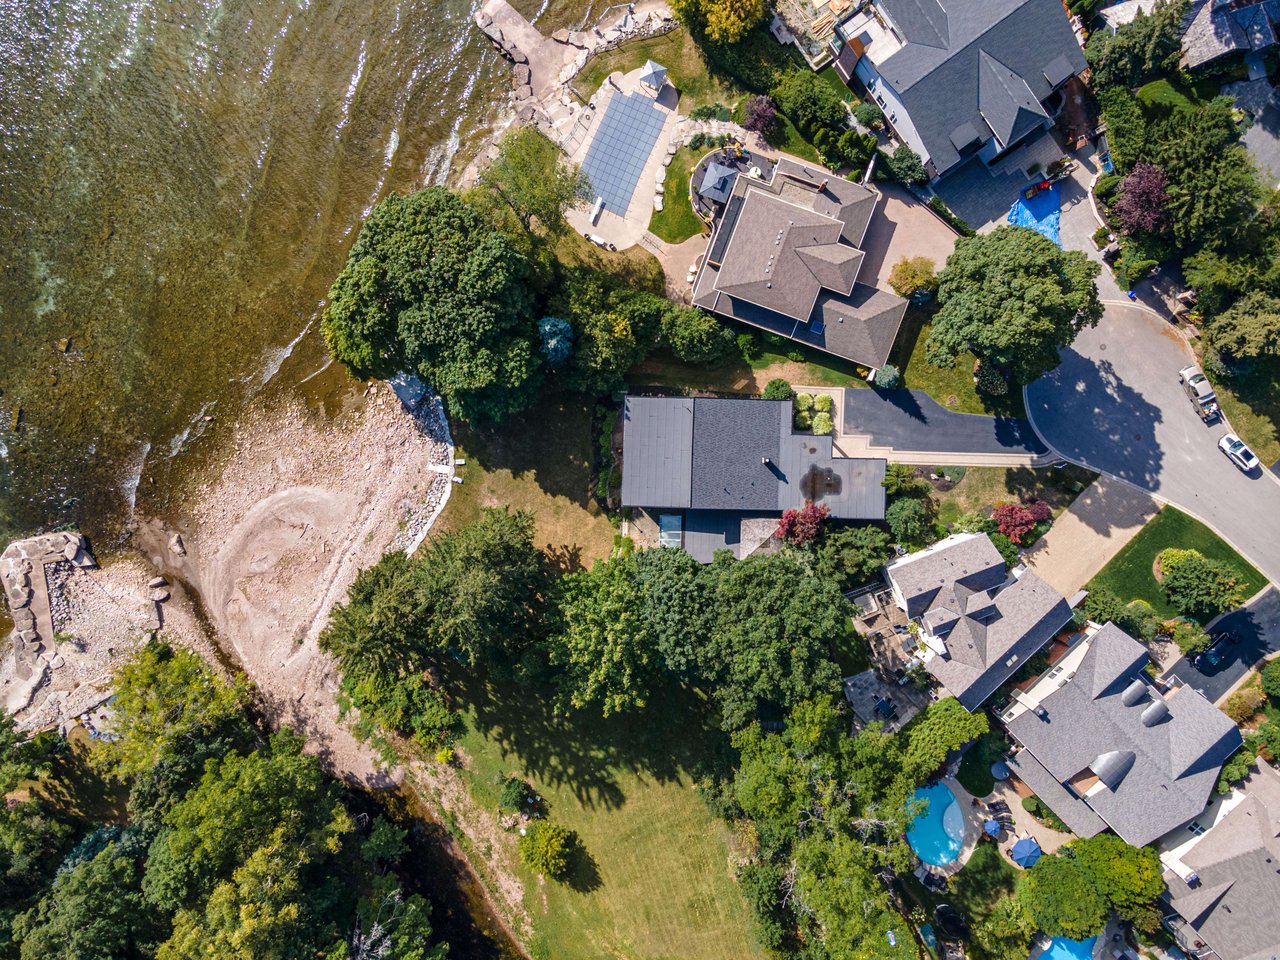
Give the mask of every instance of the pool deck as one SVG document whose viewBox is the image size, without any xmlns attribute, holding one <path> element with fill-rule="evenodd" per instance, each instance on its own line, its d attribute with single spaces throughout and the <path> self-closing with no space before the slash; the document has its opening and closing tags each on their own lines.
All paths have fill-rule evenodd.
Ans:
<svg viewBox="0 0 1280 960">
<path fill-rule="evenodd" d="M 951 863 L 944 865 L 929 864 L 922 860 L 914 873 L 920 879 L 927 873 L 949 879 L 961 870 L 971 856 L 981 836 L 981 824 L 976 815 L 976 809 L 972 804 L 972 796 L 955 780 L 953 772 L 949 772 L 940 782 L 948 788 L 954 796 L 963 816 L 964 826 L 964 838 L 962 846 L 955 859 Z"/>
</svg>

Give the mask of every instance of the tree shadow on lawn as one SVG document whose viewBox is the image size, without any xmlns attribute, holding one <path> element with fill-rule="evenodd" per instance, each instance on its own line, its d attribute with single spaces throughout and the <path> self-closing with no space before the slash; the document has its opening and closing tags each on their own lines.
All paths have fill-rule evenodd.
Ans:
<svg viewBox="0 0 1280 960">
<path fill-rule="evenodd" d="M 645 710 L 603 718 L 594 707 L 557 715 L 555 690 L 543 680 L 512 682 L 483 677 L 457 666 L 443 669 L 443 686 L 454 703 L 467 713 L 470 726 L 500 747 L 506 761 L 538 784 L 569 790 L 586 809 L 619 809 L 627 800 L 618 782 L 619 774 L 627 772 L 665 784 L 710 773 L 726 744 L 724 734 L 708 720 L 716 713 L 700 694 L 672 683 L 655 689 Z"/>
<path fill-rule="evenodd" d="M 603 883 L 597 862 L 583 844 L 580 837 L 576 835 L 568 857 L 568 869 L 563 881 L 576 892 L 586 894 L 599 889 Z"/>
</svg>

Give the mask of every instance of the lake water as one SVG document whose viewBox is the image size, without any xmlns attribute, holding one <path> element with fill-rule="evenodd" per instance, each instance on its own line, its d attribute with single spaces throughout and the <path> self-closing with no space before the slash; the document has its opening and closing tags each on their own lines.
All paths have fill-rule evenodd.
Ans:
<svg viewBox="0 0 1280 960">
<path fill-rule="evenodd" d="M 0 536 L 72 522 L 110 543 L 133 506 L 162 510 L 168 476 L 199 434 L 231 419 L 248 397 L 267 386 L 288 388 L 324 365 L 324 351 L 316 327 L 317 311 L 365 212 L 384 194 L 455 178 L 493 127 L 509 117 L 509 70 L 472 23 L 470 0 L 57 0 L 0 0 Z M 546 29 L 583 22 L 588 0 L 517 0 L 515 5 Z"/>
</svg>

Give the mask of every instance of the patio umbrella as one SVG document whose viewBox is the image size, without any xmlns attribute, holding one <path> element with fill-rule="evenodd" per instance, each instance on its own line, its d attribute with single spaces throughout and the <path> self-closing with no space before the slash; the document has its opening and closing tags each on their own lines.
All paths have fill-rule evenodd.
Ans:
<svg viewBox="0 0 1280 960">
<path fill-rule="evenodd" d="M 1029 868 L 1039 860 L 1042 854 L 1040 846 L 1034 838 L 1027 836 L 1017 841 L 1010 850 L 1011 859 L 1020 867 Z"/>
<path fill-rule="evenodd" d="M 985 820 L 984 826 L 984 830 L 987 835 L 992 837 L 996 837 L 1000 834 L 1002 827 L 996 820 Z"/>
<path fill-rule="evenodd" d="M 1011 771 L 1005 762 L 1001 760 L 997 760 L 991 767 L 991 775 L 998 781 L 1003 781 L 1008 779 L 1011 775 Z"/>
</svg>

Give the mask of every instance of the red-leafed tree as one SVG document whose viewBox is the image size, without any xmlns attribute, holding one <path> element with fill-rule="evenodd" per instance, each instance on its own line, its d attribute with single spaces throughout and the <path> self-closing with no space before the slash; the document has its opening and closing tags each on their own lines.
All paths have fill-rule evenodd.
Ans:
<svg viewBox="0 0 1280 960">
<path fill-rule="evenodd" d="M 1052 509 L 1045 501 L 1037 499 L 1024 504 L 1030 512 L 1034 521 L 1038 523 L 1051 519 L 1052 515 Z"/>
<path fill-rule="evenodd" d="M 785 511 L 779 521 L 776 533 L 779 538 L 794 546 L 801 547 L 809 546 L 816 541 L 829 514 L 829 508 L 825 505 L 816 505 L 809 501 L 801 510 L 791 509 Z"/>
<path fill-rule="evenodd" d="M 766 137 L 773 132 L 777 124 L 777 112 L 775 103 L 772 98 L 766 95 L 758 95 L 748 99 L 744 106 L 742 126 L 746 129 Z"/>
<path fill-rule="evenodd" d="M 1163 231 L 1169 224 L 1167 209 L 1169 198 L 1167 191 L 1167 179 L 1164 170 L 1154 164 L 1139 161 L 1121 183 L 1118 198 L 1114 205 L 1115 210 L 1127 230 L 1132 233 L 1153 233 Z"/>
<path fill-rule="evenodd" d="M 1023 504 L 1015 503 L 1004 503 L 996 505 L 991 518 L 996 522 L 998 530 L 1016 544 L 1021 544 L 1023 536 L 1032 531 L 1037 523 L 1031 509 Z"/>
</svg>

